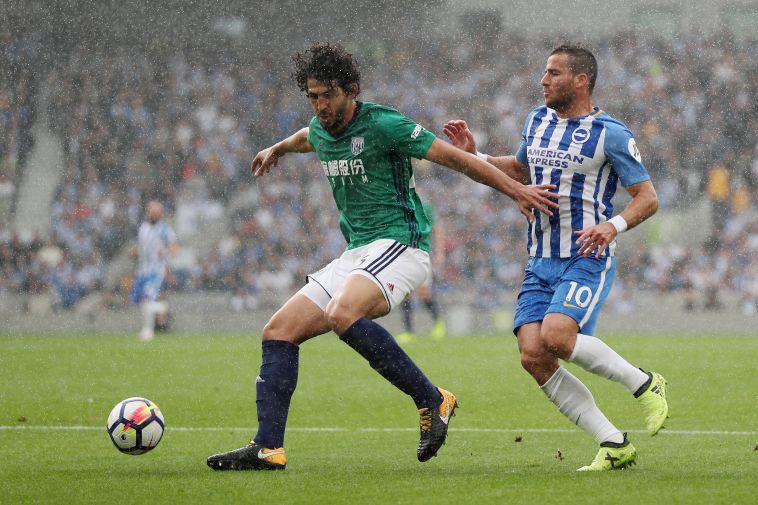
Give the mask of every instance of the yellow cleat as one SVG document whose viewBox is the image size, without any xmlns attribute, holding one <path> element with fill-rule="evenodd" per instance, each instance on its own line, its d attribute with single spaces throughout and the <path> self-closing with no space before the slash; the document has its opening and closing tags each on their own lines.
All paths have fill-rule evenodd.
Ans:
<svg viewBox="0 0 758 505">
<path fill-rule="evenodd" d="M 399 334 L 395 337 L 396 341 L 400 344 L 407 344 L 415 341 L 416 339 L 416 335 L 412 332 L 410 332 L 406 331 Z"/>
<path fill-rule="evenodd" d="M 231 451 L 210 456 L 207 460 L 207 465 L 214 470 L 220 471 L 233 470 L 285 470 L 287 461 L 284 448 L 269 449 L 251 442 L 247 446 Z"/>
<path fill-rule="evenodd" d="M 438 319 L 435 323 L 431 332 L 430 333 L 430 337 L 434 340 L 443 340 L 446 336 L 446 324 L 443 319 Z"/>
<path fill-rule="evenodd" d="M 445 442 L 448 430 L 450 420 L 454 415 L 455 410 L 458 406 L 457 400 L 454 394 L 441 388 L 437 388 L 443 398 L 440 405 L 435 408 L 423 408 L 419 409 L 420 421 L 420 440 L 417 452 L 418 461 L 424 462 L 434 457 Z"/>
<path fill-rule="evenodd" d="M 649 383 L 645 389 L 637 396 L 645 416 L 646 426 L 650 436 L 655 436 L 663 427 L 664 422 L 668 417 L 669 408 L 666 398 L 666 390 L 667 382 L 661 375 L 655 372 L 646 372 L 650 377 Z"/>
<path fill-rule="evenodd" d="M 605 442 L 600 445 L 600 449 L 591 464 L 580 468 L 576 471 L 606 471 L 623 469 L 632 466 L 636 463 L 637 452 L 634 446 L 628 441 L 626 432 L 624 435 L 624 441 L 621 443 Z"/>
</svg>

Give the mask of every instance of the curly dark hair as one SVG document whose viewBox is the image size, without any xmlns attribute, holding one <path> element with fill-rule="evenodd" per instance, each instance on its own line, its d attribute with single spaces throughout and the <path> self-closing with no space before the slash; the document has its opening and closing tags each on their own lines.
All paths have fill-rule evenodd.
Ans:
<svg viewBox="0 0 758 505">
<path fill-rule="evenodd" d="M 314 79 L 326 83 L 335 83 L 346 92 L 354 83 L 357 87 L 356 96 L 360 91 L 360 74 L 357 64 L 353 58 L 352 54 L 346 52 L 344 48 L 339 45 L 331 45 L 327 43 L 314 45 L 303 53 L 297 53 L 292 58 L 295 64 L 295 70 L 293 77 L 301 91 L 307 92 L 307 79 Z"/>
</svg>

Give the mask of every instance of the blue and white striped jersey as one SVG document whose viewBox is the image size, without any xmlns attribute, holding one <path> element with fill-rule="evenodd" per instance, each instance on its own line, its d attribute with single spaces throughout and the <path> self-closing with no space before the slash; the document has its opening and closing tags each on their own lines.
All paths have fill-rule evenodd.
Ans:
<svg viewBox="0 0 758 505">
<path fill-rule="evenodd" d="M 527 118 L 522 134 L 522 141 L 516 155 L 519 162 L 529 166 L 532 184 L 550 183 L 558 186 L 560 209 L 554 209 L 552 218 L 534 211 L 536 220 L 529 225 L 528 252 L 531 257 L 564 258 L 576 256 L 579 248 L 574 232 L 589 226 L 607 221 L 614 215 L 612 201 L 619 179 L 624 187 L 651 179 L 643 164 L 633 136 L 626 126 L 596 107 L 588 116 L 572 118 L 559 118 L 555 111 L 544 105 L 533 110 Z M 604 251 L 604 256 L 613 255 L 616 245 L 615 241 Z"/>
<path fill-rule="evenodd" d="M 169 245 L 176 241 L 175 233 L 169 225 L 163 221 L 153 224 L 146 221 L 141 224 L 138 233 L 138 257 L 137 276 L 146 276 L 154 274 L 160 275 L 161 277 L 165 275 L 167 256 Z"/>
</svg>

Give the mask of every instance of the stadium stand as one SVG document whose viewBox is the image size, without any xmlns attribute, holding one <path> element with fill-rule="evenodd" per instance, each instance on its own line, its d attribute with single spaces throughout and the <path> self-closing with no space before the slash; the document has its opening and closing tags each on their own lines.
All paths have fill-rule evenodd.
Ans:
<svg viewBox="0 0 758 505">
<path fill-rule="evenodd" d="M 248 173 L 250 159 L 258 149 L 306 124 L 311 112 L 289 78 L 288 60 L 266 63 L 266 71 L 238 47 L 215 51 L 157 50 L 148 57 L 143 51 L 125 48 L 102 50 L 74 46 L 49 69 L 37 94 L 23 65 L 27 56 L 23 35 L 5 34 L 2 57 L 16 68 L 0 87 L 0 271 L 0 289 L 15 293 L 52 294 L 55 308 L 69 309 L 90 293 L 97 293 L 117 307 L 125 297 L 131 265 L 122 252 L 135 235 L 146 200 L 163 200 L 184 248 L 167 280 L 170 291 L 227 293 L 235 310 L 276 305 L 302 282 L 305 273 L 316 269 L 343 248 L 336 213 L 316 159 L 306 156 L 285 159 L 276 172 L 256 181 Z M 635 310 L 628 291 L 679 292 L 687 309 L 718 309 L 725 290 L 735 295 L 747 315 L 758 310 L 758 218 L 756 212 L 758 152 L 755 141 L 758 82 L 757 42 L 750 39 L 730 40 L 724 35 L 640 39 L 629 31 L 596 42 L 601 71 L 595 102 L 625 121 L 636 134 L 642 155 L 657 185 L 662 208 L 658 217 L 632 240 L 621 240 L 622 266 L 613 303 L 619 312 Z M 438 134 L 447 118 L 465 118 L 474 126 L 480 151 L 496 153 L 515 152 L 525 114 L 540 101 L 537 84 L 551 42 L 502 35 L 492 44 L 440 36 L 425 45 L 412 44 L 413 32 L 360 51 L 366 83 L 360 98 L 391 104 Z M 446 234 L 444 268 L 435 275 L 442 296 L 463 293 L 476 307 L 493 308 L 511 297 L 521 275 L 524 259 L 522 218 L 510 203 L 452 173 L 421 162 L 416 165 L 419 192 L 433 203 Z M 15 174 L 29 155 L 35 102 L 45 94 L 45 118 L 60 141 L 62 173 L 50 205 L 52 219 L 49 234 L 29 237 L 11 233 L 9 218 L 19 181 Z M 715 184 L 721 184 L 718 202 L 713 196 Z"/>
</svg>

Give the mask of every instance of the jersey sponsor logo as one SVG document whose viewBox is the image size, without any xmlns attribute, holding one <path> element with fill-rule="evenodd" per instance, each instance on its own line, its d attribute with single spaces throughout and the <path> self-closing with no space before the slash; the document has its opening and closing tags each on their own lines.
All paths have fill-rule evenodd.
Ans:
<svg viewBox="0 0 758 505">
<path fill-rule="evenodd" d="M 628 146 L 627 147 L 630 154 L 636 161 L 640 163 L 642 162 L 640 153 L 635 141 L 634 138 L 630 138 L 628 142 Z"/>
<path fill-rule="evenodd" d="M 416 139 L 420 134 L 423 130 L 423 128 L 422 126 L 417 124 L 413 131 L 412 130 L 411 137 L 412 139 Z"/>
<path fill-rule="evenodd" d="M 337 177 L 341 176 L 343 177 L 355 175 L 361 175 L 365 176 L 365 167 L 362 159 L 355 159 L 351 160 L 335 160 L 323 161 L 321 162 L 325 175 L 329 177 Z"/>
<path fill-rule="evenodd" d="M 369 179 L 366 173 L 363 160 L 359 158 L 348 160 L 338 160 L 320 161 L 325 174 L 334 187 L 340 184 L 344 186 L 351 186 L 357 183 L 368 183 Z"/>
<path fill-rule="evenodd" d="M 590 139 L 590 130 L 585 127 L 578 127 L 572 134 L 572 141 L 577 144 L 583 144 Z"/>
<path fill-rule="evenodd" d="M 387 286 L 390 292 L 390 293 L 394 293 L 394 291 L 395 285 L 392 283 L 387 283 Z"/>
<path fill-rule="evenodd" d="M 569 168 L 572 163 L 575 168 L 584 163 L 585 157 L 581 155 L 575 154 L 565 151 L 546 148 L 539 148 L 531 147 L 527 149 L 527 155 L 530 166 L 552 167 L 563 168 Z"/>
<path fill-rule="evenodd" d="M 351 151 L 355 156 L 359 155 L 363 152 L 364 148 L 364 137 L 352 137 L 351 146 Z"/>
</svg>

